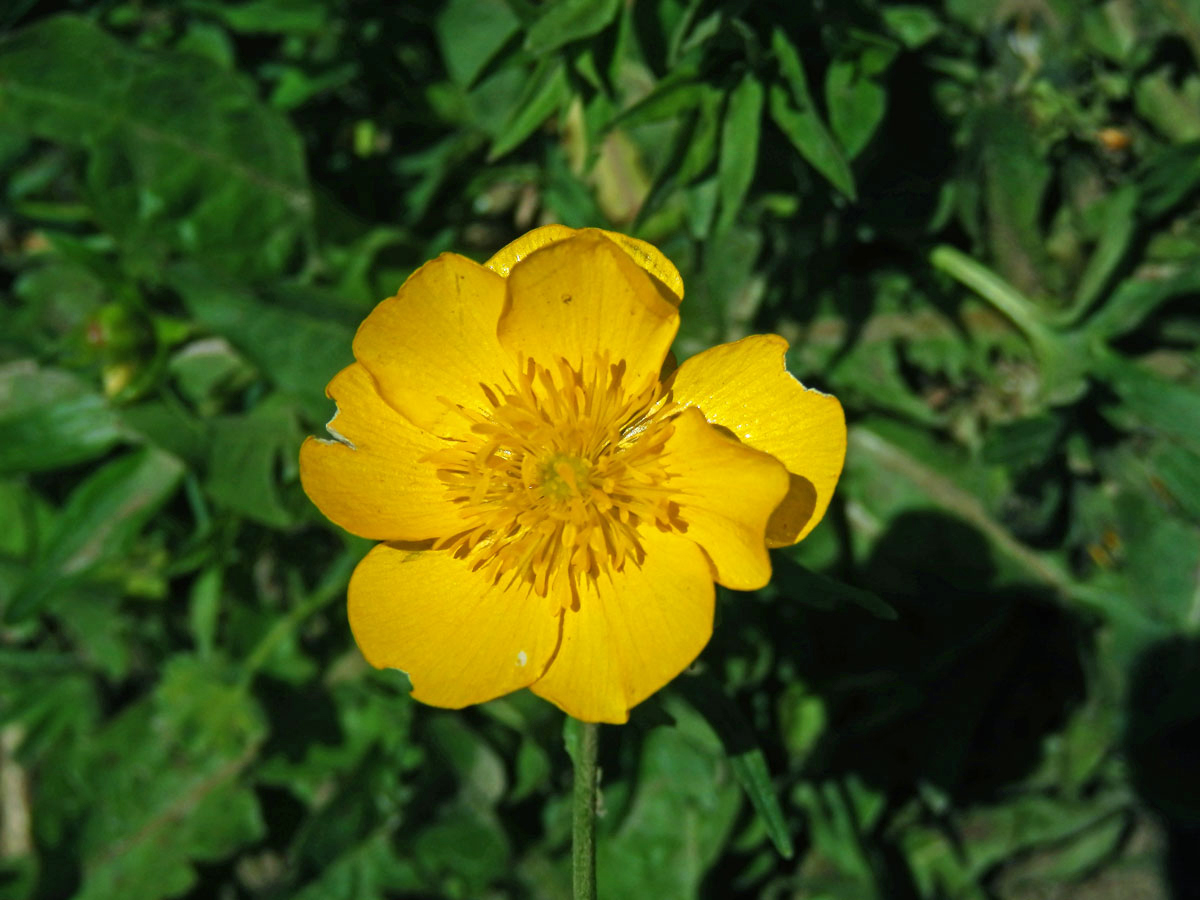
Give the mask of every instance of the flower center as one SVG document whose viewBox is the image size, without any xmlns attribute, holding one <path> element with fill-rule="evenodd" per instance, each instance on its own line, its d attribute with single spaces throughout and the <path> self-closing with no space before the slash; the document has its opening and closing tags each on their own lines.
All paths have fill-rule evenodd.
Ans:
<svg viewBox="0 0 1200 900">
<path fill-rule="evenodd" d="M 479 410 L 454 407 L 468 423 L 463 435 L 429 457 L 446 487 L 446 499 L 458 507 L 464 530 L 435 542 L 435 548 L 447 548 L 499 582 L 503 579 L 526 582 L 541 596 L 550 595 L 555 603 L 569 603 L 578 592 L 579 580 L 643 561 L 640 529 L 685 530 L 678 504 L 671 499 L 671 477 L 662 449 L 674 429 L 669 420 L 649 414 L 662 389 L 657 381 L 636 394 L 625 385 L 625 366 L 599 356 L 580 369 L 561 359 L 548 368 L 528 359 L 515 379 L 485 389 L 489 407 Z"/>
<path fill-rule="evenodd" d="M 539 478 L 541 490 L 544 496 L 551 500 L 566 501 L 574 497 L 581 497 L 585 488 L 589 486 L 590 463 L 581 457 L 564 453 L 553 453 L 540 465 Z"/>
</svg>

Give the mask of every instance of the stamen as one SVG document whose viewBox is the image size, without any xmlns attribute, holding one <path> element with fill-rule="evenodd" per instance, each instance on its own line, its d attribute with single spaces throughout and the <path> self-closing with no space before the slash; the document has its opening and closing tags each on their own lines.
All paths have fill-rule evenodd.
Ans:
<svg viewBox="0 0 1200 900">
<path fill-rule="evenodd" d="M 578 595 L 581 581 L 644 559 L 640 535 L 643 527 L 686 529 L 669 484 L 671 478 L 661 450 L 674 429 L 668 418 L 649 415 L 663 394 L 657 381 L 635 393 L 625 383 L 626 365 L 599 354 L 581 369 L 560 357 L 547 367 L 527 358 L 505 385 L 482 385 L 490 408 L 475 411 L 451 405 L 464 418 L 463 436 L 425 458 L 435 465 L 446 490 L 446 498 L 460 508 L 464 530 L 434 543 L 437 548 L 448 549 L 496 582 L 523 582 L 540 595 L 570 606 Z"/>
</svg>

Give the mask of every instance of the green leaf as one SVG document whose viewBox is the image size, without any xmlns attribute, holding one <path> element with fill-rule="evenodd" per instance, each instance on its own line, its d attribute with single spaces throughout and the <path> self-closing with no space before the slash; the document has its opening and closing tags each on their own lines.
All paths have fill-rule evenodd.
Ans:
<svg viewBox="0 0 1200 900">
<path fill-rule="evenodd" d="M 899 618 L 896 609 L 872 592 L 845 584 L 827 576 L 809 570 L 799 563 L 788 557 L 785 565 L 779 567 L 777 573 L 777 583 L 781 590 L 789 592 L 801 602 L 808 603 L 823 608 L 834 608 L 838 605 L 850 604 L 861 608 L 878 618 L 891 621 Z"/>
<path fill-rule="evenodd" d="M 993 264 L 999 275 L 1029 296 L 1035 299 L 1048 292 L 1045 283 L 1047 256 L 1041 225 L 1044 198 L 1054 173 L 1027 121 L 1027 114 L 1014 104 L 999 104 L 981 109 L 974 121 L 974 140 L 979 164 L 982 168 L 987 233 Z"/>
<path fill-rule="evenodd" d="M 886 111 L 887 93 L 878 83 L 862 74 L 857 60 L 836 60 L 827 68 L 825 84 L 826 104 L 830 114 L 830 124 L 847 157 L 852 160 L 864 149 L 881 122 Z"/>
<path fill-rule="evenodd" d="M 1082 337 L 1074 334 L 1062 334 L 1050 326 L 1041 310 L 1020 291 L 993 271 L 954 248 L 944 245 L 935 248 L 929 256 L 933 266 L 946 272 L 971 289 L 1005 315 L 1022 331 L 1042 364 L 1042 392 L 1048 403 L 1059 404 L 1074 401 L 1086 388 L 1085 375 L 1090 366 L 1090 354 Z"/>
<path fill-rule="evenodd" d="M 1194 388 L 1177 383 L 1115 353 L 1103 353 L 1097 362 L 1095 374 L 1104 379 L 1121 400 L 1124 408 L 1143 423 L 1158 432 L 1180 440 L 1195 450 L 1200 451 L 1200 393 Z"/>
<path fill-rule="evenodd" d="M 1100 294 L 1126 253 L 1134 234 L 1137 221 L 1135 213 L 1141 196 L 1134 185 L 1124 185 L 1106 199 L 1104 222 L 1099 240 L 1078 283 L 1073 302 L 1073 308 L 1079 313 L 1085 311 Z"/>
<path fill-rule="evenodd" d="M 820 117 L 813 101 L 799 55 L 781 30 L 777 29 L 772 34 L 772 48 L 788 88 L 777 84 L 770 87 L 769 104 L 772 118 L 804 158 L 851 201 L 857 199 L 853 174 L 843 151 Z"/>
<path fill-rule="evenodd" d="M 299 240 L 311 230 L 312 209 L 300 140 L 285 119 L 260 102 L 249 83 L 206 59 L 189 53 L 150 55 L 131 50 L 87 20 L 66 16 L 47 19 L 0 41 L 0 124 L 88 151 L 87 196 L 100 223 L 122 243 L 129 256 L 150 276 L 171 255 L 185 252 L 225 268 L 251 273 L 275 272 L 287 264 Z"/>
<path fill-rule="evenodd" d="M 730 776 L 730 768 L 717 738 L 704 720 L 686 704 L 677 703 L 668 710 L 676 720 L 676 727 L 653 729 L 645 739 L 636 765 L 635 790 L 619 822 L 601 820 L 597 852 L 598 883 L 600 900 L 620 900 L 631 897 L 653 897 L 657 900 L 688 900 L 697 896 L 703 877 L 726 844 L 740 804 L 741 792 Z M 600 787 L 602 798 L 620 789 L 602 779 Z"/>
<path fill-rule="evenodd" d="M 1111 296 L 1086 322 L 1085 331 L 1096 339 L 1106 341 L 1120 336 L 1136 329 L 1160 306 L 1178 297 L 1200 292 L 1200 263 L 1193 263 L 1163 274 L 1130 278 L 1120 283 Z"/>
<path fill-rule="evenodd" d="M 1116 498 L 1117 528 L 1124 545 L 1124 561 L 1120 570 L 1128 586 L 1129 601 L 1154 618 L 1181 630 L 1189 626 L 1198 596 L 1196 574 L 1200 569 L 1200 532 L 1193 526 L 1164 513 L 1163 506 L 1139 492 L 1125 490 Z"/>
<path fill-rule="evenodd" d="M 999 425 L 988 431 L 982 452 L 982 460 L 991 465 L 1003 465 L 1013 470 L 1018 471 L 1043 463 L 1050 458 L 1055 445 L 1063 435 L 1064 423 L 1056 416 L 1042 415 Z"/>
<path fill-rule="evenodd" d="M 550 781 L 553 771 L 549 754 L 536 742 L 526 737 L 521 740 L 514 763 L 515 773 L 514 783 L 506 800 L 511 803 L 519 802 L 530 797 Z"/>
<path fill-rule="evenodd" d="M 489 160 L 495 160 L 513 150 L 523 142 L 555 112 L 565 105 L 570 95 L 570 87 L 565 64 L 560 58 L 554 57 L 543 61 L 529 77 L 522 93 L 513 106 L 511 115 L 494 139 L 488 155 Z"/>
<path fill-rule="evenodd" d="M 849 159 L 853 159 L 864 149 L 883 120 L 887 104 L 887 92 L 878 80 L 891 64 L 898 50 L 894 42 L 867 32 L 853 31 L 847 43 L 827 68 L 825 80 L 825 96 L 832 129 Z"/>
<path fill-rule="evenodd" d="M 248 415 L 223 417 L 213 422 L 206 488 L 216 504 L 249 519 L 274 528 L 285 528 L 295 521 L 295 513 L 285 505 L 280 495 L 279 472 L 293 466 L 301 438 L 293 412 L 276 404 L 262 403 Z"/>
<path fill-rule="evenodd" d="M 105 900 L 118 896 L 131 900 L 153 900 L 186 892 L 197 880 L 191 863 L 220 861 L 263 834 L 264 826 L 254 793 L 239 782 L 239 776 L 254 757 L 265 734 L 261 713 L 251 698 L 218 666 L 182 656 L 173 658 L 153 696 L 124 710 L 95 740 L 91 756 L 90 787 L 95 795 L 81 840 L 84 875 L 78 900 Z"/>
<path fill-rule="evenodd" d="M 674 685 L 693 708 L 703 716 L 720 740 L 735 776 L 764 825 L 771 840 L 781 856 L 790 860 L 794 853 L 791 837 L 765 758 L 754 733 L 735 704 L 729 699 L 721 685 L 712 676 L 703 673 L 677 679 Z"/>
<path fill-rule="evenodd" d="M 354 330 L 340 322 L 265 304 L 248 290 L 219 281 L 199 267 L 182 266 L 169 270 L 166 277 L 173 288 L 178 291 L 189 311 L 203 327 L 224 337 L 281 389 L 298 400 L 315 422 L 329 419 L 330 406 L 324 395 L 324 385 L 343 367 L 352 361 L 351 346 Z"/>
<path fill-rule="evenodd" d="M 0 426 L 5 437 L 0 443 L 0 475 L 49 470 L 87 461 L 106 453 L 122 436 L 118 416 L 103 396 L 72 375 L 62 370 L 40 368 L 31 360 L 0 365 Z"/>
<path fill-rule="evenodd" d="M 718 186 L 720 211 L 715 230 L 718 235 L 726 233 L 732 226 L 753 181 L 758 162 L 758 150 L 764 95 L 764 88 L 753 75 L 747 74 L 729 94 L 722 128 L 718 164 Z"/>
<path fill-rule="evenodd" d="M 720 94 L 714 90 L 710 89 L 704 93 L 700 104 L 696 111 L 696 127 L 691 135 L 689 144 L 681 160 L 676 176 L 678 184 L 686 185 L 707 172 L 716 155 L 720 122 Z"/>
<path fill-rule="evenodd" d="M 432 822 L 424 823 L 412 844 L 411 852 L 419 869 L 426 875 L 427 882 L 443 896 L 447 894 L 469 897 L 484 896 L 488 886 L 509 870 L 511 853 L 505 832 L 493 817 L 482 817 L 473 810 L 462 806 L 454 806 Z"/>
<path fill-rule="evenodd" d="M 439 45 L 449 73 L 454 81 L 464 87 L 470 85 L 518 30 L 521 22 L 504 0 L 449 0 L 437 15 L 435 26 Z"/>
<path fill-rule="evenodd" d="M 929 42 L 941 32 L 942 24 L 936 13 L 926 7 L 911 5 L 895 5 L 882 8 L 880 13 L 886 26 L 908 49 L 916 49 Z"/>
<path fill-rule="evenodd" d="M 144 448 L 112 461 L 93 474 L 72 492 L 37 560 L 6 612 L 6 621 L 18 621 L 36 612 L 53 593 L 86 577 L 101 564 L 124 555 L 145 524 L 176 490 L 185 469 L 177 458 L 152 448 Z"/>
<path fill-rule="evenodd" d="M 239 3 L 213 2 L 195 4 L 218 18 L 234 31 L 255 34 L 318 34 L 328 26 L 329 9 L 325 5 L 307 0 L 245 0 Z"/>
<path fill-rule="evenodd" d="M 390 829 L 380 829 L 368 835 L 366 839 L 325 864 L 315 879 L 307 882 L 299 892 L 292 895 L 293 900 L 371 900 L 421 892 L 425 885 L 411 859 L 398 853 Z"/>
<path fill-rule="evenodd" d="M 543 11 L 527 32 L 524 44 L 526 50 L 539 54 L 548 54 L 571 42 L 589 37 L 601 31 L 613 21 L 621 7 L 621 0 L 557 0 L 542 7 Z"/>
<path fill-rule="evenodd" d="M 689 74 L 674 73 L 659 81 L 647 95 L 617 115 L 612 122 L 613 126 L 632 128 L 643 124 L 676 118 L 688 111 L 698 107 L 711 90 L 710 86 Z"/>
<path fill-rule="evenodd" d="M 1200 116 L 1193 90 L 1189 92 L 1189 80 L 1195 88 L 1196 75 L 1192 73 L 1182 87 L 1177 87 L 1171 69 L 1165 65 L 1152 73 L 1144 74 L 1136 81 L 1134 92 L 1134 105 L 1139 115 L 1147 120 L 1174 143 L 1200 140 Z"/>
<path fill-rule="evenodd" d="M 1161 486 L 1187 515 L 1195 521 L 1200 522 L 1200 454 L 1169 442 L 1163 442 L 1151 456 L 1149 464 Z"/>
<path fill-rule="evenodd" d="M 1164 147 L 1148 161 L 1137 182 L 1140 194 L 1144 197 L 1144 216 L 1155 218 L 1166 214 L 1191 195 L 1200 183 L 1200 141 L 1193 141 Z"/>
</svg>

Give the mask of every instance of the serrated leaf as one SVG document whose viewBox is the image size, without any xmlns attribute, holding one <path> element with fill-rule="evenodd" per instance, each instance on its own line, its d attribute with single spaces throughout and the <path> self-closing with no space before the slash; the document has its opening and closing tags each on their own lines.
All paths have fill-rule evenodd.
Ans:
<svg viewBox="0 0 1200 900">
<path fill-rule="evenodd" d="M 188 53 L 152 55 L 129 49 L 90 21 L 68 15 L 43 20 L 0 41 L 0 123 L 88 152 L 87 196 L 99 222 L 121 241 L 129 258 L 150 275 L 170 256 L 184 252 L 225 268 L 257 274 L 281 270 L 312 223 L 312 208 L 300 139 L 280 114 L 261 103 L 247 81 L 205 58 Z"/>
<path fill-rule="evenodd" d="M 324 865 L 316 878 L 305 884 L 299 892 L 293 895 L 293 900 L 364 900 L 419 893 L 425 885 L 411 860 L 398 854 L 389 830 L 380 829 Z"/>
<path fill-rule="evenodd" d="M 1149 219 L 1163 216 L 1194 193 L 1200 183 L 1200 140 L 1166 146 L 1152 157 L 1139 175 L 1138 182 L 1139 191 L 1144 199 L 1143 212 Z"/>
<path fill-rule="evenodd" d="M 281 499 L 278 472 L 291 462 L 301 438 L 293 412 L 276 405 L 264 403 L 247 415 L 222 417 L 213 422 L 206 489 L 216 504 L 248 519 L 276 528 L 285 528 L 294 521 L 295 514 Z"/>
<path fill-rule="evenodd" d="M 131 900 L 154 900 L 183 893 L 195 882 L 194 862 L 222 860 L 263 833 L 264 826 L 254 793 L 239 783 L 239 775 L 254 757 L 265 734 L 261 713 L 249 695 L 218 665 L 180 655 L 171 662 L 153 696 L 124 710 L 96 739 L 92 752 L 94 804 L 81 840 L 85 876 L 76 900 L 105 900 L 117 896 Z"/>
<path fill-rule="evenodd" d="M 1146 367 L 1113 353 L 1099 354 L 1095 369 L 1097 376 L 1104 379 L 1121 400 L 1123 408 L 1155 431 L 1176 438 L 1195 450 L 1200 450 L 1200 392 L 1158 374 Z"/>
</svg>

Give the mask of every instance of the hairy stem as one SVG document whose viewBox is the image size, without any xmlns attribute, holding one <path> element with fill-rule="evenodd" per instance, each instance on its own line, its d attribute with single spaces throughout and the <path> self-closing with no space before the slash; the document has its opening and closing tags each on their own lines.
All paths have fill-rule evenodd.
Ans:
<svg viewBox="0 0 1200 900">
<path fill-rule="evenodd" d="M 597 784 L 598 723 L 580 722 L 578 728 L 578 742 L 574 756 L 573 827 L 573 900 L 596 900 L 595 828 Z"/>
</svg>

